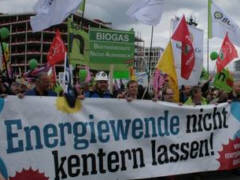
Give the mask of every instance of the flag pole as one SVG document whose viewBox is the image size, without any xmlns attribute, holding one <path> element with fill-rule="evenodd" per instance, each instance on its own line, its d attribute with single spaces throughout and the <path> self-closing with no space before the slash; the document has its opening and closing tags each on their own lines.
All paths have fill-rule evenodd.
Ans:
<svg viewBox="0 0 240 180">
<path fill-rule="evenodd" d="M 210 73 L 209 64 L 210 66 L 209 57 L 209 39 L 211 38 L 212 34 L 212 19 L 211 10 L 212 0 L 208 0 L 208 31 L 207 46 L 207 72 Z"/>
<path fill-rule="evenodd" d="M 113 78 L 114 66 L 112 63 L 110 66 L 109 79 L 110 80 L 109 85 L 110 93 L 113 94 Z"/>
<path fill-rule="evenodd" d="M 83 0 L 82 4 L 83 3 L 81 6 L 83 6 L 81 20 L 81 29 L 83 29 L 83 20 L 85 12 L 85 6 L 86 0 Z"/>
<path fill-rule="evenodd" d="M 151 69 L 152 54 L 152 44 L 153 40 L 154 26 L 152 26 L 151 32 L 151 36 L 150 49 L 149 58 L 148 71 L 149 71 L 148 74 L 149 74 L 148 79 L 148 85 L 150 88 L 150 83 Z"/>
<path fill-rule="evenodd" d="M 207 39 L 207 72 L 210 73 L 209 64 L 210 66 L 209 57 L 209 39 Z"/>
</svg>

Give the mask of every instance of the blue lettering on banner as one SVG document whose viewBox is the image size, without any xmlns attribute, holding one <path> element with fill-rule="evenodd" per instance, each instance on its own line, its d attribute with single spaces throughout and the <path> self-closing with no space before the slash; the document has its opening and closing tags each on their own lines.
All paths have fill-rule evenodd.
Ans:
<svg viewBox="0 0 240 180">
<path fill-rule="evenodd" d="M 164 111 L 164 116 L 160 116 L 157 118 L 152 117 L 148 118 L 137 118 L 133 119 L 117 120 L 102 120 L 98 121 L 94 120 L 94 115 L 89 115 L 90 121 L 86 122 L 70 122 L 55 124 L 45 124 L 42 128 L 36 125 L 28 126 L 23 127 L 21 119 L 11 120 L 5 120 L 5 124 L 7 133 L 7 143 L 8 141 L 7 153 L 14 153 L 19 152 L 36 150 L 46 148 L 55 148 L 59 146 L 66 146 L 67 142 L 66 139 L 73 138 L 73 145 L 74 149 L 79 150 L 87 149 L 91 144 L 98 143 L 107 143 L 111 141 L 123 141 L 127 140 L 131 138 L 137 140 L 144 138 L 151 138 L 159 136 L 160 137 L 177 135 L 179 132 L 179 128 L 180 124 L 179 117 L 175 115 L 171 116 L 169 115 L 169 111 Z"/>
</svg>

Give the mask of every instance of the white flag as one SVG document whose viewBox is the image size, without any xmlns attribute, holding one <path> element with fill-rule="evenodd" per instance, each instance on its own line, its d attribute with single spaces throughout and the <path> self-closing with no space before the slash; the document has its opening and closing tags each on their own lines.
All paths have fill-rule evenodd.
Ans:
<svg viewBox="0 0 240 180">
<path fill-rule="evenodd" d="M 127 14 L 127 15 L 131 17 L 132 19 L 137 20 L 145 24 L 152 25 L 156 25 L 160 23 L 161 18 L 165 3 L 165 0 L 136 0 L 136 2 L 128 9 Z"/>
<path fill-rule="evenodd" d="M 240 46 L 240 29 L 238 25 L 232 20 L 230 16 L 229 16 L 219 7 L 213 2 L 211 4 L 211 18 L 212 22 L 210 22 L 209 27 L 209 31 L 211 32 L 209 36 L 209 38 L 214 37 L 218 37 L 223 39 L 225 36 L 226 32 L 228 32 L 229 37 L 234 44 L 238 46 Z"/>
<path fill-rule="evenodd" d="M 37 14 L 36 16 L 32 16 L 30 21 L 33 32 L 35 32 L 43 30 L 48 28 L 51 26 L 62 23 L 70 14 L 76 12 L 81 4 L 82 0 L 40 0 L 36 3 L 35 8 L 34 8 Z"/>
</svg>

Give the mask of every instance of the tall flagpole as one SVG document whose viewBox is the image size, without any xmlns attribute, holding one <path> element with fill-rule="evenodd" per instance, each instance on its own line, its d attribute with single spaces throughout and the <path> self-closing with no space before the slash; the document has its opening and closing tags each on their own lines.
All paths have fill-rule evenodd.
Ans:
<svg viewBox="0 0 240 180">
<path fill-rule="evenodd" d="M 84 3 L 80 5 L 82 6 L 79 6 L 83 8 L 80 10 L 82 10 L 81 23 L 81 29 L 83 29 L 83 21 L 85 10 L 85 6 L 86 0 L 82 0 L 84 1 L 81 3 Z"/>
<path fill-rule="evenodd" d="M 210 64 L 209 59 L 209 39 L 207 39 L 207 71 L 209 74 L 210 69 L 209 71 L 209 62 Z"/>
<path fill-rule="evenodd" d="M 149 60 L 149 66 L 148 64 L 149 68 L 148 66 L 149 70 L 148 69 L 149 73 L 148 71 L 149 74 L 148 79 L 149 88 L 150 87 L 150 83 L 151 69 L 152 54 L 152 46 L 153 38 L 154 26 L 152 26 L 151 35 L 150 49 Z"/>
<path fill-rule="evenodd" d="M 210 64 L 209 59 L 209 40 L 212 36 L 212 19 L 211 10 L 212 0 L 208 0 L 208 31 L 207 46 L 207 70 L 208 74 L 210 70 L 209 67 L 209 62 Z"/>
</svg>

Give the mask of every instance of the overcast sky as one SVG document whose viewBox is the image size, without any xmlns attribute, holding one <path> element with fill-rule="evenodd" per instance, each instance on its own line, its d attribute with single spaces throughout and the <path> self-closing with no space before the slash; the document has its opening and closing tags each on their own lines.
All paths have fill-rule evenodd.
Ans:
<svg viewBox="0 0 240 180">
<path fill-rule="evenodd" d="M 112 27 L 118 29 L 128 30 L 134 28 L 137 34 L 141 34 L 142 39 L 145 40 L 145 47 L 150 46 L 151 32 L 151 26 L 141 24 L 132 20 L 126 15 L 126 12 L 131 5 L 137 0 L 86 0 L 86 17 L 92 19 L 100 19 L 106 22 L 112 22 Z M 197 20 L 199 28 L 204 29 L 205 33 L 205 46 L 207 43 L 207 0 L 166 0 L 166 6 L 160 24 L 154 27 L 154 31 L 153 46 L 160 46 L 165 48 L 170 36 L 170 19 L 176 16 L 182 16 L 183 14 L 187 17 L 193 16 Z M 16 13 L 33 12 L 33 7 L 37 0 L 0 0 L 0 12 L 5 13 Z M 214 0 L 214 2 L 224 9 L 227 14 L 232 17 L 239 26 L 240 24 L 240 12 L 239 10 L 240 0 Z M 215 51 L 219 51 L 221 44 L 222 40 L 218 39 L 214 39 L 210 41 L 210 52 Z M 206 52 L 206 45 L 205 50 Z"/>
</svg>

